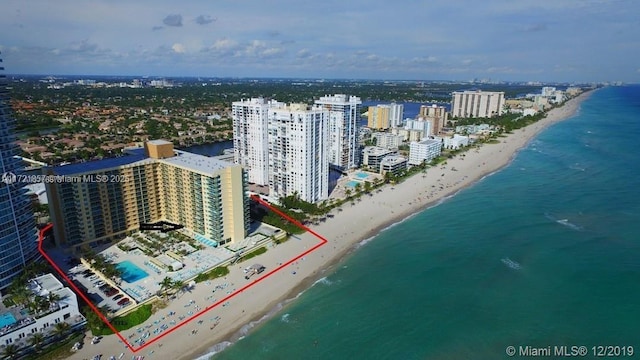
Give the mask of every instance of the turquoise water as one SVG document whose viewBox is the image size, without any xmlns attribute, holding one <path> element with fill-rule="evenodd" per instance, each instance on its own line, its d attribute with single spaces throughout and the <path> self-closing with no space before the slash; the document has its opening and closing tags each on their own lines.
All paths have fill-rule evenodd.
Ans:
<svg viewBox="0 0 640 360">
<path fill-rule="evenodd" d="M 0 314 L 0 328 L 2 328 L 6 326 L 11 325 L 17 322 L 17 321 L 14 316 L 10 313 L 3 313 L 5 314 Z"/>
<path fill-rule="evenodd" d="M 548 128 L 518 154 L 510 166 L 463 191 L 437 207 L 425 211 L 383 232 L 364 245 L 269 321 L 215 357 L 222 359 L 506 359 L 505 348 L 510 345 L 542 347 L 558 345 L 593 347 L 600 344 L 633 345 L 637 353 L 640 348 L 640 285 L 640 158 L 637 145 L 640 134 L 640 87 L 607 87 L 594 93 L 582 106 L 579 115 Z"/>
<path fill-rule="evenodd" d="M 365 173 L 359 172 L 360 173 L 356 173 L 355 176 L 361 179 L 365 179 L 369 177 L 369 175 Z"/>
<path fill-rule="evenodd" d="M 131 262 L 126 260 L 117 264 L 117 268 L 122 271 L 121 279 L 128 283 L 132 283 L 145 278 L 148 276 L 148 273 L 143 270 Z"/>
<path fill-rule="evenodd" d="M 360 182 L 356 181 L 349 181 L 347 184 L 348 187 L 355 188 L 357 184 L 360 184 Z"/>
</svg>

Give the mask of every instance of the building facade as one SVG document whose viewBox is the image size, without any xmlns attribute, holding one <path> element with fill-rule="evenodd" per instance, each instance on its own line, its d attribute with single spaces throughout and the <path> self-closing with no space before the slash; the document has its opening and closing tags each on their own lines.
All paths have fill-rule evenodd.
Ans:
<svg viewBox="0 0 640 360">
<path fill-rule="evenodd" d="M 277 101 L 267 101 L 262 98 L 253 98 L 232 103 L 233 140 L 234 144 L 234 162 L 244 167 L 248 173 L 248 181 L 260 185 L 268 185 L 268 175 L 269 162 L 268 155 L 268 111 L 270 107 L 280 106 Z"/>
<path fill-rule="evenodd" d="M 400 175 L 404 171 L 406 170 L 407 166 L 407 159 L 401 156 L 395 155 L 389 155 L 382 159 L 379 172 L 382 174 L 391 173 L 396 176 Z"/>
<path fill-rule="evenodd" d="M 381 162 L 385 157 L 390 155 L 394 153 L 394 152 L 386 148 L 375 146 L 368 146 L 363 149 L 362 155 L 363 157 L 362 165 L 367 166 L 375 171 L 379 172 Z"/>
<path fill-rule="evenodd" d="M 410 143 L 410 148 L 408 164 L 411 165 L 419 165 L 423 163 L 423 162 L 428 163 L 440 155 L 441 151 L 442 145 L 441 141 L 436 140 L 432 139 L 424 139 L 418 142 L 415 141 Z"/>
<path fill-rule="evenodd" d="M 329 111 L 320 106 L 310 108 L 303 104 L 292 104 L 284 107 L 270 109 L 268 137 L 269 141 L 269 190 L 270 197 L 279 198 L 297 193 L 300 199 L 313 203 L 327 199 L 329 194 L 329 135 Z"/>
<path fill-rule="evenodd" d="M 80 312 L 76 295 L 73 291 L 66 287 L 51 274 L 46 274 L 32 279 L 24 286 L 28 288 L 32 297 L 38 296 L 47 298 L 50 294 L 54 294 L 58 300 L 53 302 L 49 305 L 49 309 L 35 314 L 32 310 L 26 313 L 15 307 L 11 309 L 7 309 L 7 313 L 10 313 L 15 322 L 7 325 L 0 329 L 0 345 L 7 345 L 12 344 L 21 348 L 30 346 L 27 340 L 30 335 L 37 333 L 42 333 L 45 337 L 45 343 L 48 336 L 52 338 L 55 334 L 54 328 L 56 324 L 65 322 L 69 325 L 70 331 L 80 328 L 86 324 L 86 320 Z"/>
<path fill-rule="evenodd" d="M 443 137 L 443 146 L 445 149 L 449 149 L 456 150 L 469 145 L 469 138 L 470 137 L 457 134 L 452 135 L 454 136 L 448 137 L 450 136 Z"/>
<path fill-rule="evenodd" d="M 422 134 L 421 138 L 426 137 L 433 135 L 433 122 L 429 120 L 425 120 L 420 118 L 416 120 L 407 119 L 405 126 L 405 130 L 416 130 L 421 132 Z"/>
<path fill-rule="evenodd" d="M 419 115 L 419 119 L 424 120 L 431 122 L 431 126 L 430 133 L 424 136 L 438 135 L 446 125 L 448 118 L 448 112 L 444 106 L 439 106 L 434 104 L 429 106 L 427 105 L 422 105 L 420 109 Z"/>
<path fill-rule="evenodd" d="M 11 282 L 14 277 L 20 274 L 25 265 L 32 262 L 40 256 L 37 247 L 38 236 L 31 202 L 26 194 L 25 185 L 16 181 L 23 167 L 21 159 L 17 158 L 19 154 L 19 148 L 15 142 L 16 138 L 14 133 L 15 121 L 11 113 L 8 92 L 6 88 L 7 80 L 3 72 L 4 68 L 0 58 L 0 175 L 3 179 L 0 183 L 0 290 L 6 288 Z"/>
<path fill-rule="evenodd" d="M 404 108 L 403 104 L 391 103 L 389 106 L 389 126 L 393 128 L 394 127 L 400 127 L 402 123 L 402 121 L 404 117 Z"/>
<path fill-rule="evenodd" d="M 501 115 L 502 113 L 505 102 L 504 97 L 504 92 L 470 91 L 464 91 L 460 92 L 452 92 L 452 101 L 451 112 L 453 117 L 468 118 L 474 118 L 478 117 L 489 118 Z"/>
<path fill-rule="evenodd" d="M 249 203 L 247 192 L 248 177 L 242 167 L 211 158 L 173 149 L 173 144 L 162 139 L 146 142 L 144 148 L 128 149 L 126 155 L 114 158 L 44 169 L 48 175 L 56 175 L 67 180 L 46 184 L 50 202 L 50 211 L 57 245 L 81 250 L 82 245 L 106 243 L 119 239 L 129 231 L 139 230 L 141 224 L 163 221 L 181 225 L 197 234 L 221 244 L 244 239 L 249 228 Z"/>
<path fill-rule="evenodd" d="M 377 132 L 371 135 L 373 139 L 375 139 L 377 146 L 385 148 L 392 150 L 397 150 L 404 140 L 402 136 L 389 133 L 381 132 Z"/>
<path fill-rule="evenodd" d="M 315 103 L 326 109 L 329 113 L 329 146 L 328 153 L 330 166 L 342 170 L 356 167 L 359 165 L 358 126 L 358 122 L 362 102 L 360 98 L 343 94 L 336 94 L 336 95 L 320 97 Z"/>
<path fill-rule="evenodd" d="M 368 111 L 368 123 L 367 125 L 370 129 L 383 130 L 389 129 L 390 125 L 390 113 L 391 109 L 389 105 L 379 105 L 375 106 L 369 106 Z"/>
</svg>

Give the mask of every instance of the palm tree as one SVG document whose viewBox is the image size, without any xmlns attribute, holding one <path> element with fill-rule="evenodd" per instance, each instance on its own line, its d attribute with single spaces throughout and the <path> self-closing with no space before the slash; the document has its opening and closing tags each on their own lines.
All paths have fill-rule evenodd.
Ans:
<svg viewBox="0 0 640 360">
<path fill-rule="evenodd" d="M 29 345 L 33 346 L 35 348 L 36 352 L 40 351 L 40 349 L 44 341 L 45 337 L 42 333 L 38 332 L 36 332 L 29 337 L 27 341 L 28 341 Z"/>
<path fill-rule="evenodd" d="M 171 288 L 178 291 L 182 290 L 184 286 L 184 282 L 180 280 L 174 280 L 176 281 L 172 281 Z"/>
<path fill-rule="evenodd" d="M 19 350 L 18 346 L 14 344 L 9 344 L 3 347 L 2 353 L 3 357 L 7 359 L 16 359 L 18 358 Z"/>
<path fill-rule="evenodd" d="M 349 199 L 351 194 L 351 189 L 346 189 L 345 192 L 346 198 Z"/>
<path fill-rule="evenodd" d="M 69 330 L 70 326 L 68 323 L 64 322 L 61 322 L 54 325 L 54 330 L 53 330 L 56 337 L 61 337 Z"/>
<path fill-rule="evenodd" d="M 173 281 L 170 277 L 166 277 L 158 284 L 161 286 L 160 291 L 162 294 L 163 292 L 166 297 L 168 294 L 167 290 L 173 287 L 174 282 Z"/>
</svg>

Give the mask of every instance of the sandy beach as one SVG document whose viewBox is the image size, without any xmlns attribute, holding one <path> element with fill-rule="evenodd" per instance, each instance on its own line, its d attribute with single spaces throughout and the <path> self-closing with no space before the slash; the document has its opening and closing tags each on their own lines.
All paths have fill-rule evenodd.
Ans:
<svg viewBox="0 0 640 360">
<path fill-rule="evenodd" d="M 355 248 L 362 241 L 376 235 L 382 229 L 434 204 L 509 164 L 514 155 L 542 130 L 551 125 L 574 115 L 580 105 L 592 92 L 587 92 L 548 112 L 546 118 L 498 139 L 500 143 L 483 145 L 477 149 L 473 148 L 437 167 L 429 168 L 426 173 L 418 174 L 397 185 L 386 185 L 350 204 L 343 205 L 341 211 L 332 210 L 333 217 L 311 228 L 329 242 L 253 286 L 244 288 L 261 278 L 245 279 L 242 269 L 254 263 L 265 265 L 267 269 L 260 277 L 268 276 L 270 271 L 318 244 L 320 240 L 308 233 L 294 237 L 285 243 L 268 249 L 266 253 L 247 262 L 230 267 L 231 273 L 224 278 L 198 284 L 192 291 L 181 295 L 167 307 L 159 311 L 138 328 L 125 331 L 121 334 L 136 347 L 134 341 L 148 335 L 145 340 L 147 344 L 159 336 L 163 337 L 134 354 L 114 335 L 105 337 L 100 343 L 93 345 L 86 339 L 83 349 L 74 354 L 70 359 L 86 359 L 100 353 L 106 358 L 124 353 L 123 359 L 130 359 L 132 355 L 141 355 L 148 359 L 194 359 L 211 352 L 214 345 L 228 341 L 233 342 L 252 325 L 247 324 L 263 320 L 267 313 L 277 308 L 284 300 L 294 298 L 322 276 L 324 272 Z M 200 313 L 196 319 L 180 326 L 181 322 Z"/>
</svg>

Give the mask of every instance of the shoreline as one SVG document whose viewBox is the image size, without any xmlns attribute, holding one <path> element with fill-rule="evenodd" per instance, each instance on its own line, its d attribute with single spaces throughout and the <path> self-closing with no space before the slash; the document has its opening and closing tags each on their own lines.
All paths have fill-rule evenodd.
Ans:
<svg viewBox="0 0 640 360">
<path fill-rule="evenodd" d="M 310 228 L 328 240 L 326 244 L 253 286 L 240 292 L 223 304 L 209 310 L 197 320 L 187 324 L 134 354 L 143 356 L 147 359 L 167 358 L 184 359 L 208 359 L 215 347 L 217 352 L 250 333 L 270 319 L 278 315 L 286 307 L 359 248 L 381 232 L 400 223 L 421 212 L 441 204 L 461 191 L 494 174 L 510 164 L 520 151 L 526 147 L 536 135 L 551 125 L 576 115 L 580 104 L 594 92 L 588 91 L 547 112 L 547 117 L 498 139 L 500 143 L 483 145 L 478 149 L 471 149 L 430 169 L 425 173 L 419 173 L 396 185 L 387 184 L 372 192 L 370 196 L 363 194 L 360 199 L 343 205 L 341 211 L 331 211 L 335 216 Z M 182 304 L 187 301 L 194 301 L 195 306 L 212 304 L 211 297 L 223 298 L 227 295 L 212 293 L 212 288 L 223 285 L 228 295 L 248 283 L 242 271 L 243 265 L 229 266 L 230 274 L 223 278 L 214 280 L 209 284 L 200 283 L 193 292 L 183 295 L 155 314 L 141 326 L 164 320 L 168 310 L 183 314 L 187 305 Z M 317 244 L 317 238 L 307 232 L 273 248 L 254 259 L 267 267 L 267 272 L 295 257 Z M 109 336 L 97 345 L 86 345 L 90 352 L 80 351 L 69 358 L 80 359 L 93 356 L 97 351 L 105 356 L 116 355 L 122 351 L 131 356 L 133 352 L 123 348 L 116 336 Z M 135 333 L 135 328 L 121 332 L 125 338 Z M 219 319 L 212 325 L 214 315 Z"/>
<path fill-rule="evenodd" d="M 507 162 L 491 171 L 483 173 L 479 177 L 472 179 L 463 186 L 427 203 L 421 208 L 414 210 L 407 209 L 407 211 L 398 214 L 372 229 L 362 237 L 351 240 L 352 246 L 344 249 L 327 262 L 324 267 L 320 269 L 320 273 L 329 273 L 339 264 L 345 260 L 361 246 L 372 240 L 381 232 L 400 224 L 418 214 L 441 204 L 466 189 L 509 166 L 521 150 L 527 147 L 530 142 L 540 133 L 550 126 L 575 116 L 579 109 L 579 105 L 590 96 L 594 90 L 589 90 L 566 102 L 561 107 L 549 110 L 547 117 L 513 132 L 522 132 L 531 127 L 535 127 L 534 132 L 528 134 L 526 141 L 516 148 Z M 276 316 L 281 310 L 294 301 L 302 294 L 322 278 L 315 274 L 304 279 L 271 306 L 266 308 L 267 312 L 262 312 L 263 316 L 251 322 L 259 322 L 257 326 L 252 326 L 249 332 L 255 329 L 260 325 Z M 206 345 L 196 351 L 191 352 L 188 356 L 180 359 L 199 359 L 207 355 L 205 351 L 222 342 L 230 341 L 232 345 L 239 340 L 237 335 L 246 324 L 229 331 L 220 343 Z M 567 113 L 556 119 L 549 116 L 550 111 L 561 109 L 566 106 L 573 106 Z M 489 146 L 497 144 L 483 144 L 482 146 Z M 512 134 L 508 134 L 506 138 L 510 138 Z M 421 176 L 416 174 L 411 178 Z"/>
</svg>

